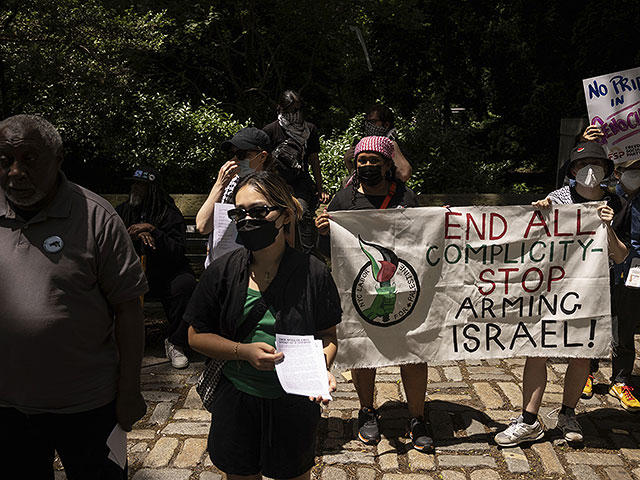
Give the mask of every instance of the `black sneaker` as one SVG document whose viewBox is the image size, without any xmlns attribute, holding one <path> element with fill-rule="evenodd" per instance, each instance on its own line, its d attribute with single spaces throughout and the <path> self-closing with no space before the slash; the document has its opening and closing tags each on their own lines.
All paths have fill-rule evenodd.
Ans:
<svg viewBox="0 0 640 480">
<path fill-rule="evenodd" d="M 380 441 L 379 418 L 376 410 L 364 407 L 358 412 L 358 427 L 359 425 L 358 435 L 359 439 L 364 443 L 368 445 L 375 445 Z"/>
<path fill-rule="evenodd" d="M 426 425 L 422 417 L 415 417 L 410 419 L 408 427 L 408 435 L 412 442 L 414 450 L 415 449 L 422 452 L 431 452 L 434 448 L 433 440 L 428 434 Z"/>
</svg>

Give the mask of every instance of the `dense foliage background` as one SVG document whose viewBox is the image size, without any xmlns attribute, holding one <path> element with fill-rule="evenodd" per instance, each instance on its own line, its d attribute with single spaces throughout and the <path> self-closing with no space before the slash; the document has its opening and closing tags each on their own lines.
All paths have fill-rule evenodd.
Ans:
<svg viewBox="0 0 640 480">
<path fill-rule="evenodd" d="M 640 53 L 628 26 L 640 24 L 640 9 L 634 0 L 589 1 L 521 0 L 490 2 L 483 0 L 275 0 L 270 2 L 138 0 L 135 4 L 114 0 L 3 0 L 0 4 L 0 117 L 21 113 L 40 113 L 62 131 L 66 147 L 65 171 L 71 179 L 100 192 L 124 192 L 122 178 L 135 164 L 146 163 L 160 167 L 170 192 L 206 193 L 224 157 L 218 145 L 243 125 L 262 126 L 275 119 L 275 99 L 282 90 L 290 88 L 301 92 L 307 103 L 306 117 L 318 125 L 323 135 L 322 161 L 327 189 L 335 191 L 344 172 L 341 155 L 361 126 L 362 111 L 377 99 L 394 108 L 415 172 L 412 187 L 421 192 L 493 192 L 543 189 L 553 184 L 560 118 L 586 116 L 581 79 L 640 65 Z M 545 173 L 544 184 L 514 183 L 513 171 Z M 368 68 L 355 28 L 362 32 L 373 71 Z"/>
</svg>

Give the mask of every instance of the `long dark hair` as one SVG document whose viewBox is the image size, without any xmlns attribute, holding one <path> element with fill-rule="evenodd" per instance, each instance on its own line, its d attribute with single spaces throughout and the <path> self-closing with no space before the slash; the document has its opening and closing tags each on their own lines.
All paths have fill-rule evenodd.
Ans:
<svg viewBox="0 0 640 480">
<path fill-rule="evenodd" d="M 161 184 L 154 182 L 149 182 L 147 192 L 140 208 L 134 208 L 128 200 L 123 206 L 122 219 L 127 227 L 137 223 L 144 222 L 157 226 L 165 215 L 170 205 L 175 205 L 175 201 L 164 189 Z"/>
</svg>

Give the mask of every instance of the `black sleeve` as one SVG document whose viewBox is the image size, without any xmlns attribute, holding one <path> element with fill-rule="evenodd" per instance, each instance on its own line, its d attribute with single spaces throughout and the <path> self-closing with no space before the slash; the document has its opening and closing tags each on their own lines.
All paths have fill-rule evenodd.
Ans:
<svg viewBox="0 0 640 480">
<path fill-rule="evenodd" d="M 177 260 L 177 257 L 181 257 L 185 256 L 186 235 L 186 223 L 182 214 L 178 211 L 176 207 L 170 207 L 162 221 L 151 233 L 156 243 L 156 252 L 163 257 L 169 257 Z"/>
<path fill-rule="evenodd" d="M 319 153 L 321 149 L 320 144 L 318 131 L 316 126 L 310 123 L 310 135 L 307 141 L 307 154 Z"/>
<path fill-rule="evenodd" d="M 626 199 L 619 196 L 615 196 L 608 203 L 614 211 L 614 217 L 612 223 L 612 227 L 618 239 L 628 246 L 631 244 L 631 211 L 630 204 Z"/>
<path fill-rule="evenodd" d="M 406 190 L 405 195 L 405 205 L 408 207 L 419 207 L 419 201 L 417 195 L 410 189 L 405 187 Z"/>
<path fill-rule="evenodd" d="M 351 194 L 351 187 L 347 187 L 336 194 L 329 204 L 327 208 L 327 212 L 337 211 L 342 210 L 347 210 L 345 203 L 345 195 L 347 195 L 348 193 L 349 199 Z M 318 250 L 329 259 L 331 251 L 330 245 L 330 233 L 326 235 L 318 235 Z"/>
<path fill-rule="evenodd" d="M 327 208 L 327 212 L 345 210 L 349 210 L 351 205 L 352 187 L 350 184 L 349 186 L 337 192 L 329 204 Z"/>
<path fill-rule="evenodd" d="M 341 322 L 342 312 L 338 290 L 332 277 L 326 265 L 322 264 L 318 266 L 318 273 L 317 291 L 315 297 L 316 304 L 314 309 L 316 313 L 315 321 L 316 325 L 316 331 L 321 331 L 336 325 Z"/>
<path fill-rule="evenodd" d="M 218 286 L 216 280 L 220 275 L 216 268 L 208 268 L 202 275 L 192 295 L 184 314 L 183 319 L 195 329 L 199 333 L 214 333 L 219 334 L 221 331 L 220 321 L 221 307 L 217 290 Z"/>
</svg>

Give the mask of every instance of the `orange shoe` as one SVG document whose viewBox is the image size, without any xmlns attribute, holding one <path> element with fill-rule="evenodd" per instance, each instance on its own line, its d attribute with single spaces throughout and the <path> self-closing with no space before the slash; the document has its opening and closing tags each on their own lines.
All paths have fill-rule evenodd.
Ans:
<svg viewBox="0 0 640 480">
<path fill-rule="evenodd" d="M 581 398 L 585 399 L 589 399 L 592 398 L 593 394 L 593 383 L 594 379 L 593 375 L 589 374 L 581 395 Z"/>
</svg>

